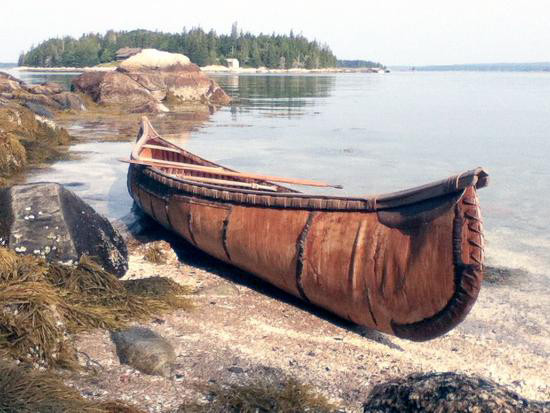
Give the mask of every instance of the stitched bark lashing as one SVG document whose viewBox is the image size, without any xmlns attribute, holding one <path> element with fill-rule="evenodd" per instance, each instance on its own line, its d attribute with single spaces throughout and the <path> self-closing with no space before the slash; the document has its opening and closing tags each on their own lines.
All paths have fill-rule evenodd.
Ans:
<svg viewBox="0 0 550 413">
<path fill-rule="evenodd" d="M 301 298 L 305 301 L 309 302 L 304 290 L 302 280 L 302 276 L 304 268 L 305 250 L 306 246 L 307 236 L 312 225 L 314 219 L 317 214 L 316 212 L 310 212 L 308 216 L 307 220 L 302 231 L 299 236 L 296 245 L 296 254 L 297 258 L 296 265 L 296 286 Z"/>
<path fill-rule="evenodd" d="M 230 220 L 231 214 L 233 209 L 231 208 L 223 222 L 222 233 L 222 243 L 224 251 L 229 261 L 231 262 L 231 257 L 229 252 L 228 239 L 228 231 Z"/>
<path fill-rule="evenodd" d="M 471 231 L 470 226 L 476 222 L 481 222 L 478 213 L 477 201 L 474 206 L 466 209 L 463 214 L 460 204 L 455 205 L 455 216 L 453 224 L 453 249 L 454 281 L 455 289 L 452 296 L 444 308 L 431 317 L 410 324 L 402 324 L 391 321 L 392 328 L 396 336 L 416 341 L 423 341 L 431 339 L 446 333 L 464 320 L 477 298 L 483 276 L 482 271 L 482 263 L 477 263 L 483 259 L 483 244 L 478 242 L 470 242 L 473 236 L 481 236 L 481 230 Z M 477 252 L 482 259 L 476 259 L 474 264 L 465 264 L 462 258 L 463 231 L 466 219 L 466 236 L 469 257 L 476 256 Z M 463 199 L 462 203 L 469 206 Z"/>
<path fill-rule="evenodd" d="M 188 224 L 188 228 L 192 243 L 196 246 L 197 246 L 197 243 L 194 236 L 192 227 L 193 223 L 193 215 L 191 211 L 189 211 L 187 223 Z"/>
<path fill-rule="evenodd" d="M 372 308 L 370 297 L 370 291 L 367 287 L 365 294 L 365 297 L 370 315 L 375 325 L 377 326 L 378 324 Z"/>
</svg>

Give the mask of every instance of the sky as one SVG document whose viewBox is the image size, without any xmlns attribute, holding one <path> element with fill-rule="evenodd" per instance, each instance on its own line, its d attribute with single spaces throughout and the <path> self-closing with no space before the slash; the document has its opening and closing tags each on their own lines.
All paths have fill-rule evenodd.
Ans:
<svg viewBox="0 0 550 413">
<path fill-rule="evenodd" d="M 353 0 L 311 1 L 289 0 L 227 0 L 223 1 L 155 0 L 151 1 L 101 0 L 88 1 L 68 0 L 5 0 L 0 13 L 0 62 L 16 62 L 20 53 L 48 38 L 67 35 L 76 36 L 89 32 L 104 32 L 110 29 L 120 30 L 145 29 L 179 33 L 184 26 L 188 28 L 199 26 L 206 30 L 213 29 L 220 33 L 229 33 L 233 22 L 237 21 L 240 28 L 253 33 L 287 33 L 292 29 L 308 38 L 327 43 L 339 59 L 361 59 L 378 61 L 388 65 L 411 65 L 550 61 L 550 1 L 546 0 Z"/>
</svg>

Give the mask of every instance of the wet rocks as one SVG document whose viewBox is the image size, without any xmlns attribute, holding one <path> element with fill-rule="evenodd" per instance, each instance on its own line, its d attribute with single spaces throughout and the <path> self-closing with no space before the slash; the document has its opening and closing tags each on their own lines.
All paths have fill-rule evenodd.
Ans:
<svg viewBox="0 0 550 413">
<path fill-rule="evenodd" d="M 29 85 L 3 72 L 0 72 L 0 96 L 6 99 L 25 105 L 30 104 L 41 105 L 46 107 L 50 110 L 71 110 L 78 111 L 87 110 L 81 97 L 73 93 L 64 90 L 63 87 L 55 83 L 45 83 L 38 85 Z"/>
<path fill-rule="evenodd" d="M 127 255 L 127 247 L 119 233 L 113 228 L 107 219 L 97 213 L 87 204 L 72 192 L 55 183 L 38 183 L 25 185 L 17 185 L 7 189 L 0 190 L 0 209 L 5 212 L 0 217 L 0 244 L 8 247 L 19 253 L 30 254 L 58 262 L 76 263 L 83 254 L 92 257 L 106 270 L 118 276 L 124 275 L 128 268 Z"/>
<path fill-rule="evenodd" d="M 73 81 L 73 90 L 87 94 L 97 103 L 104 105 L 118 105 L 133 113 L 156 112 L 164 112 L 168 110 L 165 103 L 174 98 L 179 102 L 185 103 L 189 102 L 208 104 L 221 105 L 229 103 L 230 99 L 224 91 L 214 81 L 209 79 L 205 74 L 184 55 L 162 52 L 152 49 L 146 49 L 124 62 L 115 71 L 107 72 L 86 72 L 82 74 Z"/>
<path fill-rule="evenodd" d="M 525 399 L 503 386 L 481 377 L 471 376 L 450 372 L 443 373 L 415 373 L 404 378 L 386 382 L 375 386 L 363 407 L 364 412 L 464 412 L 542 412 L 550 408 L 550 402 L 538 402 Z"/>
<path fill-rule="evenodd" d="M 17 103 L 0 98 L 0 178 L 7 178 L 23 169 L 29 163 L 37 163 L 56 158 L 60 153 L 58 149 L 70 142 L 70 137 L 66 130 L 57 126 L 54 122 L 43 116 L 39 116 L 36 112 L 47 114 L 48 109 L 42 105 L 33 104 L 29 106 L 32 110 Z"/>
<path fill-rule="evenodd" d="M 44 106 L 40 104 L 31 102 L 25 102 L 24 105 L 27 108 L 37 115 L 40 116 L 50 119 L 52 119 L 53 115 L 51 111 L 49 110 Z"/>
<path fill-rule="evenodd" d="M 158 375 L 166 377 L 170 376 L 172 368 L 176 358 L 173 346 L 164 338 L 148 328 L 140 327 L 133 327 L 123 331 L 111 332 L 111 337 L 116 346 L 116 351 L 121 363 L 129 365 L 146 374 L 153 375 Z"/>
</svg>

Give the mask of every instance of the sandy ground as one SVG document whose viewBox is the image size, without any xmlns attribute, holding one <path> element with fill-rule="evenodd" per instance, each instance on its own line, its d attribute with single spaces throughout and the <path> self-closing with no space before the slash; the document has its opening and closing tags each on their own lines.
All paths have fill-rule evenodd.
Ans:
<svg viewBox="0 0 550 413">
<path fill-rule="evenodd" d="M 324 311 L 304 303 L 239 270 L 212 259 L 201 252 L 159 230 L 160 238 L 166 238 L 177 251 L 166 265 L 155 265 L 143 260 L 143 245 L 133 244 L 127 279 L 162 275 L 194 288 L 193 300 L 195 307 L 191 312 L 177 311 L 145 325 L 168 339 L 176 348 L 177 362 L 171 378 L 147 376 L 118 363 L 108 332 L 99 331 L 78 336 L 78 349 L 87 355 L 81 359 L 97 370 L 95 374 L 78 376 L 68 381 L 89 397 L 101 399 L 115 398 L 129 401 L 151 412 L 170 412 L 182 402 L 200 399 L 201 394 L 197 387 L 209 383 L 237 382 L 258 369 L 274 368 L 313 386 L 320 392 L 339 403 L 348 411 L 358 411 L 373 385 L 388 379 L 420 371 L 453 371 L 484 376 L 505 385 L 528 399 L 550 400 L 550 377 L 547 372 L 550 343 L 547 296 L 537 288 L 536 281 L 523 290 L 517 286 L 527 283 L 511 280 L 505 285 L 485 285 L 473 310 L 464 323 L 445 336 L 426 343 L 414 343 L 365 329 L 344 321 Z"/>
</svg>

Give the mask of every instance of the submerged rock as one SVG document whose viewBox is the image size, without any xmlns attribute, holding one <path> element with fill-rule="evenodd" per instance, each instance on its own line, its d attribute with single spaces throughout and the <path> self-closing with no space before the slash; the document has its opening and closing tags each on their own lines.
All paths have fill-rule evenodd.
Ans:
<svg viewBox="0 0 550 413">
<path fill-rule="evenodd" d="M 162 52 L 152 49 L 145 49 L 140 53 L 123 62 L 114 72 L 86 72 L 73 80 L 73 90 L 87 94 L 97 103 L 105 105 L 117 105 L 135 113 L 168 111 L 164 103 L 173 98 L 182 103 L 191 102 L 207 104 L 227 104 L 231 101 L 229 97 L 217 83 L 209 79 L 194 63 L 193 65 L 185 55 Z"/>
<path fill-rule="evenodd" d="M 126 244 L 107 219 L 102 216 L 72 192 L 55 183 L 37 183 L 25 185 L 17 185 L 7 189 L 0 190 L 0 208 L 3 212 L 0 216 L 0 244 L 21 253 L 44 257 L 49 260 L 66 263 L 76 263 L 82 255 L 93 257 L 104 269 L 118 276 L 124 275 L 128 268 L 128 256 Z"/>
<path fill-rule="evenodd" d="M 527 400 L 503 386 L 481 377 L 471 376 L 450 372 L 443 373 L 415 373 L 404 378 L 386 382 L 375 386 L 363 407 L 365 412 L 446 412 L 450 413 L 469 412 L 542 412 L 550 410 L 550 402 L 540 402 Z"/>
<path fill-rule="evenodd" d="M 158 375 L 166 377 L 170 376 L 173 364 L 176 358 L 175 352 L 173 346 L 164 338 L 148 328 L 140 327 L 133 327 L 127 330 L 111 333 L 111 337 L 116 346 L 116 351 L 121 363 L 129 365 L 146 374 L 154 375 Z"/>
</svg>

